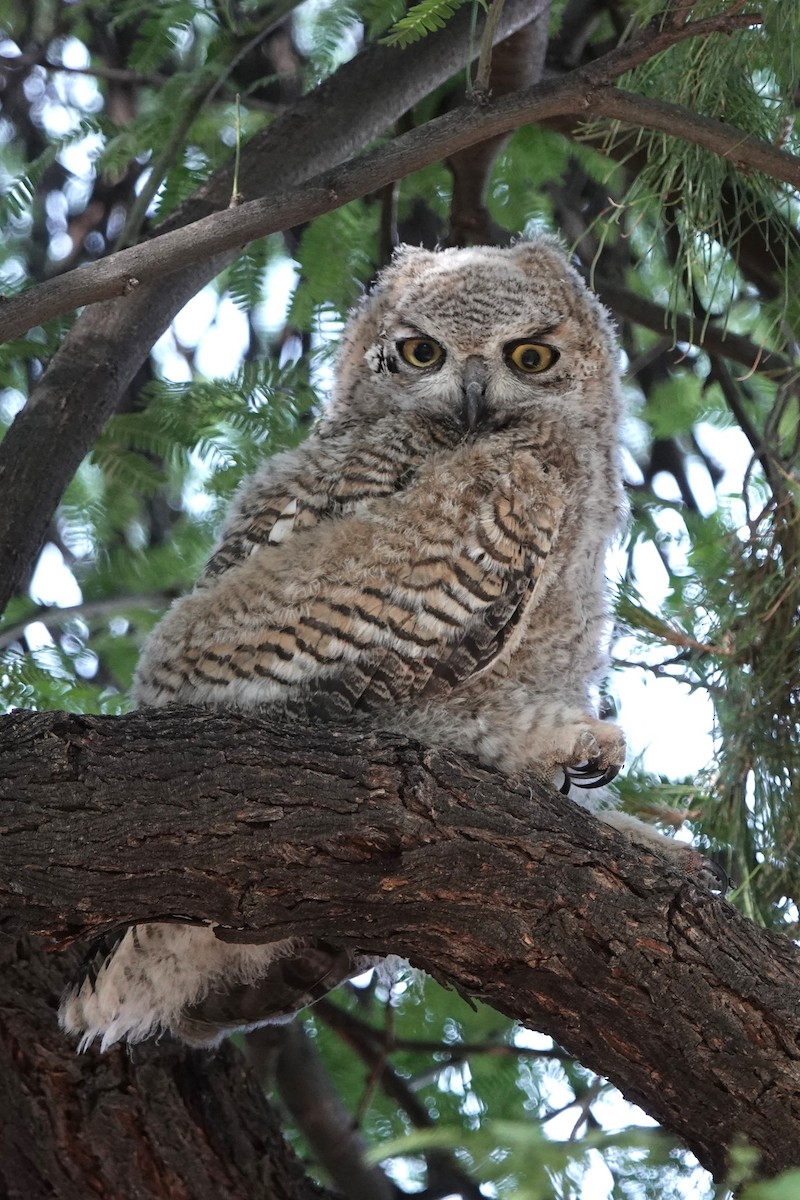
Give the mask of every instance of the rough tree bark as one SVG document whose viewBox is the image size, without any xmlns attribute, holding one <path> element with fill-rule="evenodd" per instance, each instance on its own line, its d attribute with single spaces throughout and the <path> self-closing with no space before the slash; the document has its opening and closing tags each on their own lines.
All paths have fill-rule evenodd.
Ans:
<svg viewBox="0 0 800 1200">
<path fill-rule="evenodd" d="M 16 713 L 0 722 L 0 930 L 13 936 L 21 929 L 59 941 L 123 920 L 176 912 L 219 921 L 228 939 L 255 940 L 310 932 L 372 951 L 394 951 L 549 1035 L 680 1136 L 718 1179 L 725 1171 L 731 1146 L 744 1138 L 759 1150 L 765 1176 L 800 1163 L 800 954 L 788 940 L 765 932 L 654 853 L 641 850 L 533 780 L 513 784 L 492 772 L 393 736 L 287 725 L 202 710 L 141 711 L 121 718 Z M 67 1050 L 44 1069 L 65 1072 Z M 63 1123 L 63 1109 L 54 1098 L 50 1120 Z M 164 1046 L 144 1059 L 151 1072 Z"/>
<path fill-rule="evenodd" d="M 278 1121 L 241 1056 L 230 1047 L 213 1058 L 166 1043 L 77 1057 L 56 1026 L 55 1013 L 66 964 L 24 939 L 0 939 L 0 1195 L 5 1200 L 87 1200 L 90 1196 L 112 1200 L 314 1200 L 334 1200 L 331 1194 L 310 1182 L 301 1163 L 283 1142 Z"/>
</svg>

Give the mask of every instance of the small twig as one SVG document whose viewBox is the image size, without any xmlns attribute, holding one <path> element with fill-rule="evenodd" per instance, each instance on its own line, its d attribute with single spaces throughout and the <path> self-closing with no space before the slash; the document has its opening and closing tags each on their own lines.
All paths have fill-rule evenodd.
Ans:
<svg viewBox="0 0 800 1200">
<path fill-rule="evenodd" d="M 207 100 L 210 104 L 242 61 L 278 27 L 283 19 L 298 5 L 299 0 L 288 0 L 280 6 L 282 10 L 279 16 L 274 11 L 271 18 L 263 27 L 256 31 L 254 35 L 237 53 L 227 65 L 210 91 Z"/>
<path fill-rule="evenodd" d="M 352 1013 L 346 1013 L 348 1025 L 361 1028 L 365 1037 L 369 1037 L 385 1046 L 389 1054 L 397 1050 L 431 1054 L 448 1054 L 448 1062 L 444 1066 L 455 1063 L 474 1055 L 484 1055 L 502 1057 L 539 1057 L 564 1062 L 574 1062 L 573 1056 L 557 1049 L 539 1049 L 496 1041 L 444 1043 L 430 1040 L 409 1038 L 395 1035 L 393 1027 L 394 1010 L 390 1010 L 393 1017 L 385 1029 L 376 1027 Z M 330 1017 L 332 1023 L 341 1011 L 337 1006 L 335 1014 L 331 1014 L 328 1007 L 331 1003 L 324 999 L 315 1006 L 316 1013 Z"/>
<path fill-rule="evenodd" d="M 0 651 L 21 640 L 28 626 L 35 623 L 42 623 L 48 630 L 69 620 L 78 619 L 88 621 L 128 609 L 164 607 L 175 595 L 174 590 L 166 590 L 133 595 L 119 596 L 63 607 L 43 606 L 35 610 L 23 619 L 8 628 L 0 630 Z"/>
<path fill-rule="evenodd" d="M 145 73 L 126 68 L 86 66 L 76 67 L 52 63 L 42 55 L 29 55 L 7 56 L 0 55 L 0 69 L 7 70 L 23 69 L 37 66 L 49 71 L 73 75 L 80 75 L 92 77 L 107 81 L 128 85 L 161 87 L 169 81 L 170 77 L 159 72 Z"/>
<path fill-rule="evenodd" d="M 126 68 L 85 66 L 75 67 L 50 62 L 43 56 L 24 55 L 11 57 L 0 55 L 0 70 L 38 66 L 47 71 L 70 75 L 92 77 L 103 81 L 125 85 L 138 86 L 162 87 L 169 82 L 172 77 L 158 72 L 145 73 Z M 245 92 L 247 107 L 270 113 L 280 111 L 283 105 L 258 99 Z M 217 80 L 214 95 L 221 94 L 233 100 L 236 93 L 224 82 L 224 76 Z"/>
<path fill-rule="evenodd" d="M 488 99 L 493 49 L 497 26 L 501 15 L 504 0 L 491 0 L 483 35 L 474 86 L 474 92 L 479 99 Z"/>
<path fill-rule="evenodd" d="M 230 207 L 236 207 L 241 203 L 243 198 L 239 190 L 239 177 L 241 146 L 241 120 L 240 97 L 237 92 L 235 102 L 235 109 L 236 113 L 235 124 L 235 154 L 234 169 L 230 202 Z"/>
<path fill-rule="evenodd" d="M 760 463 L 768 484 L 776 501 L 780 501 L 787 493 L 774 453 L 751 420 L 742 403 L 741 386 L 734 380 L 725 364 L 712 356 L 711 365 L 711 377 L 718 382 L 727 405 L 744 435 L 752 448 L 754 457 Z"/>
<path fill-rule="evenodd" d="M 182 113 L 173 129 L 152 162 L 149 174 L 140 192 L 134 200 L 122 230 L 114 246 L 113 254 L 122 251 L 136 240 L 147 212 L 178 152 L 183 146 L 192 124 L 203 107 L 210 93 L 208 76 L 204 73 L 189 87 Z M 140 278 L 133 271 L 129 278 Z"/>
</svg>

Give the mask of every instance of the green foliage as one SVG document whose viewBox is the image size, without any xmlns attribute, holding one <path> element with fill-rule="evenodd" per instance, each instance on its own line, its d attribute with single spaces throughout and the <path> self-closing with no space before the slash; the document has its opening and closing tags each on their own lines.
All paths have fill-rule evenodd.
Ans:
<svg viewBox="0 0 800 1200">
<path fill-rule="evenodd" d="M 302 369 L 292 366 L 282 368 L 273 362 L 247 363 L 230 379 L 209 381 L 200 379 L 189 384 L 152 383 L 146 390 L 147 409 L 112 417 L 95 446 L 91 459 L 102 467 L 106 477 L 122 477 L 123 487 L 143 495 L 157 489 L 171 479 L 185 487 L 195 470 L 201 472 L 204 488 L 212 495 L 228 497 L 241 479 L 269 452 L 276 452 L 296 444 L 302 435 L 301 421 L 311 410 L 316 400 Z"/>
<path fill-rule="evenodd" d="M 683 516 L 691 541 L 685 569 L 670 575 L 671 590 L 666 613 L 653 612 L 628 584 L 619 591 L 617 610 L 619 625 L 649 651 L 658 651 L 659 671 L 708 692 L 715 702 L 718 754 L 713 770 L 697 785 L 684 790 L 692 827 L 706 845 L 729 848 L 729 870 L 738 886 L 733 899 L 754 919 L 778 930 L 795 921 L 800 889 L 800 862 L 794 850 L 797 808 L 794 782 L 800 771 L 800 741 L 796 717 L 800 696 L 800 529 L 796 495 L 786 494 L 778 511 L 768 504 L 752 520 L 746 536 L 715 513 L 706 518 Z M 657 803 L 660 791 L 647 785 Z M 656 812 L 652 803 L 644 801 L 650 815 Z"/>
<path fill-rule="evenodd" d="M 25 598 L 10 606 L 0 627 L 0 648 L 14 629 L 18 635 L 0 655 L 0 702 L 4 707 L 65 708 L 71 711 L 122 712 L 143 638 L 173 598 L 190 588 L 209 553 L 222 508 L 243 476 L 267 454 L 296 444 L 305 433 L 304 421 L 317 399 L 300 367 L 248 362 L 230 379 L 177 384 L 155 382 L 146 390 L 147 408 L 113 417 L 66 493 L 59 514 L 59 528 L 66 544 L 81 549 L 74 571 L 84 598 L 78 612 L 68 612 L 49 628 L 55 645 L 28 655 L 19 652 L 26 625 L 39 617 L 37 606 Z M 148 532 L 153 506 L 165 491 L 184 515 L 172 518 L 168 543 L 150 542 Z M 108 680 L 101 686 L 90 682 L 99 661 Z M 193 501 L 201 493 L 213 501 L 196 512 Z"/>
<path fill-rule="evenodd" d="M 532 220 L 550 217 L 552 212 L 545 190 L 547 184 L 561 179 L 568 160 L 568 151 L 563 139 L 543 128 L 531 125 L 517 129 L 499 157 L 494 169 L 488 196 L 488 206 L 491 216 L 503 227 L 511 231 L 524 230 Z"/>
<path fill-rule="evenodd" d="M 129 705 L 117 689 L 99 686 L 81 678 L 76 669 L 82 646 L 68 653 L 55 647 L 44 651 L 23 654 L 5 651 L 0 654 L 0 701 L 6 711 L 15 707 L 36 710 L 58 710 L 81 713 L 106 713 L 112 715 L 126 711 Z"/>
<path fill-rule="evenodd" d="M 633 1151 L 649 1151 L 652 1160 L 668 1161 L 662 1149 L 662 1141 L 656 1133 L 628 1131 L 622 1134 L 587 1133 L 578 1144 L 552 1140 L 529 1122 L 490 1120 L 465 1137 L 458 1131 L 446 1126 L 417 1131 L 402 1138 L 390 1141 L 370 1152 L 368 1161 L 379 1162 L 398 1154 L 412 1154 L 416 1151 L 438 1149 L 465 1150 L 475 1167 L 475 1173 L 482 1183 L 493 1183 L 508 1200 L 551 1200 L 557 1193 L 557 1181 L 578 1177 L 589 1167 L 592 1151 L 623 1150 L 628 1156 Z"/>
<path fill-rule="evenodd" d="M 700 421 L 730 424 L 730 415 L 726 408 L 718 386 L 709 386 L 697 375 L 686 373 L 672 376 L 651 388 L 643 414 L 654 437 L 667 438 L 682 434 L 689 434 Z"/>
<path fill-rule="evenodd" d="M 405 1111 L 378 1089 L 368 1088 L 369 1064 L 354 1070 L 352 1056 L 328 1019 L 311 1010 L 303 1022 L 338 1086 L 348 1111 L 358 1116 L 360 1130 L 374 1147 L 369 1154 L 372 1162 L 402 1161 L 402 1177 L 420 1188 L 425 1182 L 425 1151 L 450 1151 L 464 1175 L 497 1189 L 490 1193 L 506 1200 L 577 1195 L 589 1166 L 595 1166 L 601 1149 L 620 1185 L 614 1198 L 640 1195 L 657 1200 L 685 1196 L 687 1180 L 697 1181 L 692 1168 L 668 1140 L 651 1130 L 632 1129 L 621 1133 L 594 1132 L 588 1139 L 560 1140 L 552 1135 L 552 1121 L 561 1120 L 575 1133 L 582 1126 L 587 1100 L 609 1095 L 613 1089 L 553 1047 L 531 1048 L 529 1035 L 482 1003 L 473 1005 L 430 980 L 416 979 L 387 998 L 382 987 L 338 991 L 337 1004 L 386 1040 L 389 1062 L 415 1105 L 421 1103 L 433 1126 L 416 1130 Z M 704 1188 L 691 1193 L 705 1200 Z"/>
<path fill-rule="evenodd" d="M 4 185 L 0 202 L 0 224 L 5 226 L 12 221 L 18 222 L 30 216 L 35 197 L 47 173 L 64 150 L 79 143 L 92 134 L 101 132 L 103 124 L 94 117 L 84 116 L 68 133 L 52 139 L 37 157 L 26 164 L 25 170 Z"/>
<path fill-rule="evenodd" d="M 796 197 L 774 182 L 667 135 L 605 126 L 579 145 L 551 128 L 523 127 L 504 143 L 488 179 L 484 201 L 498 241 L 541 226 L 562 234 L 583 267 L 665 310 L 664 323 L 648 330 L 627 317 L 619 320 L 633 412 L 625 434 L 633 513 L 615 611 L 626 654 L 659 686 L 666 677 L 712 698 L 717 719 L 707 767 L 684 778 L 635 762 L 618 785 L 623 806 L 671 831 L 685 826 L 700 847 L 725 861 L 738 886 L 732 899 L 763 925 L 796 935 L 800 894 L 797 710 L 800 706 L 800 545 L 796 379 L 753 376 L 749 363 L 730 364 L 733 400 L 707 354 L 670 341 L 670 319 L 681 312 L 700 330 L 709 321 L 791 355 L 800 321 Z M 218 303 L 231 299 L 249 321 L 247 358 L 222 379 L 202 378 L 192 346 L 177 349 L 189 383 L 160 377 L 175 364 L 162 346 L 149 378 L 112 418 L 68 489 L 50 534 L 78 591 L 68 611 L 18 596 L 0 621 L 0 704 L 111 713 L 123 711 L 141 644 L 167 605 L 196 580 L 237 483 L 266 456 L 300 441 L 330 376 L 329 360 L 340 323 L 385 256 L 394 218 L 409 241 L 448 241 L 453 177 L 444 161 L 397 182 L 390 221 L 385 198 L 367 198 L 243 250 L 216 282 Z M 115 234 L 101 225 L 102 247 L 81 250 L 78 233 L 90 207 L 112 193 L 114 215 L 129 211 L 134 185 L 170 145 L 181 119 L 192 122 L 169 156 L 150 216 L 165 219 L 234 152 L 234 94 L 240 94 L 243 143 L 271 120 L 283 82 L 271 66 L 259 68 L 258 33 L 292 6 L 257 0 L 214 6 L 199 0 L 86 0 L 68 5 L 0 0 L 0 24 L 31 55 L 41 46 L 45 96 L 33 118 L 17 92 L 5 106 L 0 143 L 3 290 L 9 294 L 54 271 L 53 229 L 74 238 L 81 263 L 108 248 Z M 364 1087 L 369 1070 L 318 1015 L 305 1020 L 377 1160 L 392 1152 L 403 1186 L 425 1186 L 425 1150 L 435 1143 L 498 1197 L 593 1197 L 600 1168 L 611 1200 L 707 1195 L 681 1151 L 630 1126 L 637 1120 L 609 1087 L 554 1048 L 530 1050 L 530 1037 L 490 1009 L 425 981 L 371 1001 L 349 989 L 338 1001 L 384 1033 L 389 1062 L 437 1129 L 416 1134 L 409 1114 L 379 1088 Z M 800 0 L 762 5 L 763 28 L 726 37 L 690 39 L 632 73 L 620 86 L 725 121 L 796 154 L 794 115 Z M 426 0 L 407 9 L 399 0 L 328 0 L 298 11 L 296 23 L 307 85 L 328 75 L 355 50 L 360 20 L 369 38 L 408 48 L 446 23 L 466 0 Z M 50 323 L 0 347 L 0 410 L 9 421 L 65 335 L 72 318 Z M 650 470 L 654 443 L 671 448 L 691 476 L 702 471 L 701 444 L 729 470 L 716 495 L 709 475 L 697 511 Z M 253 316 L 273 266 L 288 262 L 289 245 L 299 277 L 283 330 L 270 345 Z M 94 67 L 123 64 L 143 77 L 118 92 L 102 76 L 72 93 L 52 68 L 70 38 L 84 44 Z M 796 1175 L 758 1185 L 745 1152 L 739 1178 L 745 1200 L 783 1200 L 800 1189 Z M 402 124 L 425 124 L 463 95 L 463 72 L 415 105 Z M 606 12 L 592 35 L 586 59 L 595 58 L 619 32 Z M 638 25 L 663 10 L 663 0 L 627 6 Z M 106 62 L 97 24 L 125 49 L 119 60 Z M 558 0 L 551 7 L 551 35 L 558 36 L 568 4 Z M 279 365 L 299 340 L 310 350 L 296 366 Z M 694 19 L 728 8 L 719 0 L 699 0 Z M 761 459 L 744 468 L 745 433 Z M 92 165 L 75 166 L 78 149 Z M 599 1122 L 606 1103 L 615 1117 Z"/>
<path fill-rule="evenodd" d="M 800 1170 L 791 1170 L 772 1180 L 749 1184 L 741 1193 L 741 1200 L 796 1200 L 800 1193 Z"/>
<path fill-rule="evenodd" d="M 334 310 L 342 320 L 374 272 L 376 262 L 379 213 L 377 206 L 359 201 L 323 215 L 305 229 L 296 258 L 300 270 L 301 280 L 294 295 L 289 315 L 290 323 L 300 329 L 311 329 L 320 309 Z"/>
<path fill-rule="evenodd" d="M 98 168 L 111 174 L 123 170 L 136 156 L 149 154 L 154 147 L 158 148 L 168 137 L 171 130 L 186 106 L 190 97 L 205 87 L 210 88 L 215 80 L 213 68 L 190 74 L 179 72 L 152 94 L 152 103 L 145 106 L 139 116 L 130 121 L 107 141 L 98 159 Z"/>
<path fill-rule="evenodd" d="M 680 283 L 688 282 L 697 287 L 708 309 L 729 299 L 736 281 L 730 256 L 753 225 L 762 225 L 787 278 L 797 273 L 800 256 L 791 189 L 757 172 L 740 173 L 731 157 L 713 154 L 678 137 L 652 131 L 633 134 L 618 127 L 591 135 L 634 165 L 632 181 L 622 201 L 610 216 L 612 222 L 630 230 L 641 226 L 644 236 L 654 242 L 656 225 L 662 221 L 679 239 L 678 261 L 670 289 L 672 302 L 678 302 Z M 800 0 L 766 5 L 761 37 L 745 29 L 724 38 L 691 38 L 648 61 L 620 81 L 621 87 L 659 100 L 666 98 L 692 112 L 723 121 L 767 142 L 785 144 L 788 150 L 800 146 L 793 129 L 794 93 L 798 54 L 796 32 L 800 19 Z M 693 6 L 692 20 L 715 14 L 726 6 L 707 0 Z M 663 4 L 639 4 L 636 18 L 643 21 L 659 13 Z M 787 313 L 789 291 L 780 297 L 776 320 Z"/>
<path fill-rule="evenodd" d="M 405 10 L 405 5 L 402 0 L 360 0 L 356 7 L 360 19 L 364 22 L 367 37 L 370 41 L 375 39 L 400 20 Z"/>
<path fill-rule="evenodd" d="M 358 16 L 357 7 L 346 0 L 333 0 L 332 3 L 319 5 L 314 11 L 304 44 L 307 60 L 305 75 L 309 87 L 314 86 L 329 75 L 355 51 L 356 45 L 353 35 L 357 26 Z"/>
<path fill-rule="evenodd" d="M 262 300 L 264 289 L 264 276 L 267 265 L 274 257 L 272 239 L 266 238 L 252 243 L 236 258 L 229 268 L 225 280 L 229 294 L 240 309 L 247 314 Z"/>
<path fill-rule="evenodd" d="M 420 40 L 429 33 L 444 28 L 447 22 L 467 0 L 421 0 L 421 2 L 413 5 L 405 15 L 396 21 L 390 33 L 382 39 L 387 44 L 404 48 Z"/>
<path fill-rule="evenodd" d="M 129 60 L 132 67 L 144 73 L 157 69 L 177 50 L 181 36 L 190 32 L 198 14 L 198 6 L 195 0 L 162 0 L 143 9 L 139 0 L 117 0 L 112 26 L 129 27 L 136 32 Z M 206 10 L 210 17 L 211 9 Z"/>
</svg>

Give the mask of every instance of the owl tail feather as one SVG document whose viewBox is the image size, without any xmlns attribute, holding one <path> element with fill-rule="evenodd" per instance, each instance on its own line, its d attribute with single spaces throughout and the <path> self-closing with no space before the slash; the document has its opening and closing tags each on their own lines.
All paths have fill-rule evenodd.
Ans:
<svg viewBox="0 0 800 1200">
<path fill-rule="evenodd" d="M 253 1028 L 260 1024 L 284 1021 L 349 978 L 369 968 L 374 961 L 316 939 L 307 941 L 297 938 L 259 944 L 224 942 L 211 927 L 161 921 L 127 927 L 96 944 L 63 996 L 58 1019 L 63 1029 L 79 1038 L 79 1052 L 99 1038 L 102 1051 L 123 1040 L 133 1043 L 167 1032 L 194 1046 L 214 1046 L 233 1031 Z"/>
</svg>

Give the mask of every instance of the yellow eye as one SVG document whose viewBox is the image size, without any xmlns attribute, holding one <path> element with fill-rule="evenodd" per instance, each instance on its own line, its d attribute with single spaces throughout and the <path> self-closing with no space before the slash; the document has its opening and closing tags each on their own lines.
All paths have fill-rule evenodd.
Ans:
<svg viewBox="0 0 800 1200">
<path fill-rule="evenodd" d="M 559 352 L 550 345 L 537 343 L 523 339 L 507 344 L 504 351 L 506 359 L 510 364 L 519 371 L 526 374 L 534 374 L 543 372 L 550 368 L 559 358 Z"/>
<path fill-rule="evenodd" d="M 405 362 L 414 367 L 423 369 L 431 367 L 441 362 L 444 356 L 443 347 L 433 339 L 419 337 L 421 338 L 408 338 L 397 343 L 398 350 Z"/>
</svg>

